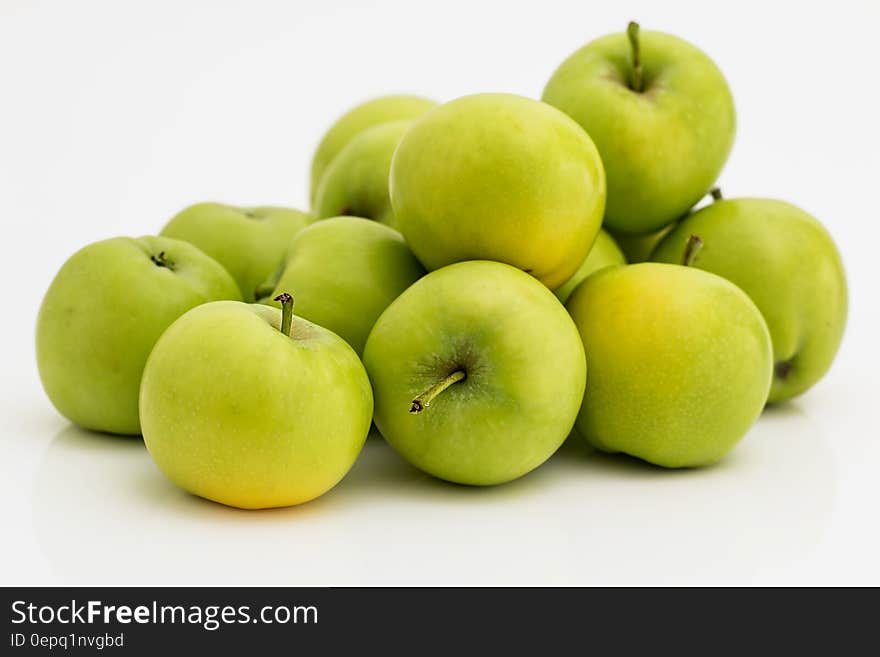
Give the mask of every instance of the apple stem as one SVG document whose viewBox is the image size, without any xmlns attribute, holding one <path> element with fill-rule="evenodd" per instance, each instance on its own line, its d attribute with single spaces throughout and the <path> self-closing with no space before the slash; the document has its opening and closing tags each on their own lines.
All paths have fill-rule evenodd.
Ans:
<svg viewBox="0 0 880 657">
<path fill-rule="evenodd" d="M 710 193 L 714 203 L 723 199 L 722 191 L 721 191 L 720 187 L 716 186 L 711 188 Z"/>
<path fill-rule="evenodd" d="M 290 294 L 285 292 L 278 295 L 273 300 L 280 302 L 282 307 L 282 311 L 281 332 L 289 337 L 291 332 L 291 327 L 293 316 L 293 312 L 294 302 L 293 298 Z"/>
<path fill-rule="evenodd" d="M 173 271 L 174 267 L 174 263 L 167 259 L 165 251 L 161 251 L 160 253 L 155 255 L 151 255 L 150 260 L 157 266 L 167 268 Z"/>
<path fill-rule="evenodd" d="M 431 404 L 432 400 L 452 385 L 467 378 L 466 372 L 460 370 L 456 370 L 415 398 L 412 402 L 410 413 L 416 414 L 421 412 Z"/>
<path fill-rule="evenodd" d="M 630 21 L 627 27 L 627 34 L 631 46 L 632 54 L 632 73 L 630 87 L 639 94 L 643 91 L 643 72 L 640 55 L 639 34 L 640 25 L 634 21 Z"/>
<path fill-rule="evenodd" d="M 703 246 L 703 240 L 697 235 L 691 235 L 687 243 L 681 264 L 684 266 L 691 266 L 697 254 Z"/>
</svg>

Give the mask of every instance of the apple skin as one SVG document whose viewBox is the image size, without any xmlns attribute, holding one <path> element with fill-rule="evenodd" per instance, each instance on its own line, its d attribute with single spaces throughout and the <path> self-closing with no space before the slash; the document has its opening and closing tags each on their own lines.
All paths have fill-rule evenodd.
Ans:
<svg viewBox="0 0 880 657">
<path fill-rule="evenodd" d="M 654 250 L 663 239 L 667 235 L 678 225 L 674 222 L 654 232 L 642 235 L 611 234 L 617 244 L 623 253 L 628 263 L 633 264 L 650 261 Z"/>
<path fill-rule="evenodd" d="M 589 43 L 564 60 L 544 88 L 543 100 L 570 115 L 589 133 L 601 155 L 607 175 L 607 204 L 604 222 L 607 229 L 624 234 L 645 234 L 659 229 L 684 215 L 709 189 L 724 167 L 733 143 L 736 119 L 733 98 L 723 75 L 710 58 L 690 43 L 671 35 L 652 31 L 640 32 L 640 48 L 645 84 L 642 93 L 631 90 L 632 52 L 626 33 L 608 34 Z"/>
<path fill-rule="evenodd" d="M 290 244 L 285 268 L 271 296 L 287 291 L 294 295 L 297 315 L 335 332 L 350 344 L 358 354 L 362 353 L 368 335 L 375 322 L 388 305 L 426 272 L 398 232 L 389 227 L 371 220 L 357 217 L 336 217 L 317 222 L 299 233 Z"/>
<path fill-rule="evenodd" d="M 162 336 L 148 359 L 139 398 L 145 445 L 159 468 L 171 481 L 191 493 L 230 506 L 248 509 L 288 506 L 312 500 L 332 488 L 351 469 L 363 445 L 371 425 L 372 395 L 368 378 L 356 354 L 344 341 L 329 331 L 294 316 L 290 337 L 281 332 L 281 311 L 267 306 L 237 302 L 214 302 L 198 307 L 179 318 Z"/>
<path fill-rule="evenodd" d="M 592 446 L 607 452 L 622 452 L 660 466 L 672 468 L 708 465 L 721 459 L 735 446 L 762 412 L 772 376 L 772 349 L 767 327 L 759 311 L 745 293 L 725 279 L 698 269 L 666 264 L 646 263 L 604 269 L 585 280 L 572 294 L 566 305 L 583 339 L 589 371 L 584 400 L 575 426 Z"/>
<path fill-rule="evenodd" d="M 513 480 L 539 466 L 564 442 L 574 423 L 583 393 L 586 371 L 583 350 L 574 325 L 561 304 L 546 287 L 518 269 L 497 262 L 474 261 L 455 264 L 430 273 L 405 291 L 380 317 L 368 339 L 363 360 L 375 390 L 375 424 L 389 443 L 407 461 L 433 476 L 453 482 L 472 485 L 493 485 Z M 458 369 L 466 372 L 467 378 L 451 385 L 418 414 L 410 413 L 414 398 Z"/>
<path fill-rule="evenodd" d="M 313 209 L 318 186 L 325 171 L 335 157 L 353 138 L 366 129 L 379 124 L 391 121 L 415 119 L 436 106 L 436 102 L 422 97 L 411 95 L 388 95 L 369 100 L 353 108 L 337 120 L 325 134 L 318 146 L 312 160 L 311 169 L 310 199 Z"/>
<path fill-rule="evenodd" d="M 395 228 L 394 212 L 391 205 L 388 182 L 393 154 L 402 137 L 411 125 L 413 121 L 393 121 L 366 129 L 350 141 L 326 170 L 316 193 L 314 208 L 318 219 L 346 215 L 373 219 Z"/>
<path fill-rule="evenodd" d="M 187 242 L 161 237 L 120 237 L 94 243 L 83 248 L 66 261 L 51 283 L 40 308 L 36 328 L 37 363 L 42 384 L 51 402 L 60 413 L 74 423 L 88 429 L 123 435 L 139 435 L 138 391 L 145 362 L 157 339 L 172 322 L 189 309 L 210 301 L 241 298 L 237 285 L 221 265 Z M 159 259 L 160 253 L 172 268 L 157 265 L 150 257 Z"/>
<path fill-rule="evenodd" d="M 590 275 L 608 266 L 628 264 L 621 249 L 611 235 L 605 229 L 600 231 L 586 259 L 572 277 L 553 292 L 563 305 L 575 288 Z"/>
<path fill-rule="evenodd" d="M 585 259 L 600 228 L 605 200 L 605 179 L 602 163 L 590 137 L 563 113 L 539 101 L 508 94 L 479 94 L 460 98 L 436 108 L 414 123 L 399 145 L 393 159 L 390 180 L 391 198 L 398 226 L 417 257 L 430 271 L 458 261 L 482 259 L 504 262 L 530 273 L 553 290 L 571 277 Z"/>
<path fill-rule="evenodd" d="M 740 198 L 718 201 L 689 216 L 662 241 L 652 259 L 662 262 L 681 262 L 690 235 L 697 235 L 704 243 L 693 259 L 691 266 L 717 274 L 733 282 L 750 296 L 764 316 L 772 338 L 775 364 L 773 383 L 767 400 L 772 403 L 784 401 L 803 393 L 821 379 L 831 366 L 844 334 L 848 303 L 847 285 L 841 257 L 829 233 L 814 217 L 797 207 L 782 201 L 758 198 Z"/>
<path fill-rule="evenodd" d="M 255 301 L 255 289 L 272 274 L 283 260 L 286 248 L 295 234 L 314 220 L 313 215 L 293 209 L 269 206 L 255 207 L 240 207 L 216 203 L 199 203 L 185 209 L 172 218 L 162 230 L 161 235 L 187 241 L 193 244 L 215 259 L 229 271 L 239 286 L 243 300 L 250 302 Z"/>
</svg>

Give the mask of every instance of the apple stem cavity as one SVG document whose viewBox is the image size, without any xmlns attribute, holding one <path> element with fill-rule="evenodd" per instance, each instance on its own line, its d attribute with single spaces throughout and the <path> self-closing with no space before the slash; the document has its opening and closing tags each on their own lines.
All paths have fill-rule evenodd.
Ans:
<svg viewBox="0 0 880 657">
<path fill-rule="evenodd" d="M 718 201 L 723 200 L 723 196 L 720 187 L 716 186 L 711 188 L 710 193 L 714 203 Z"/>
<path fill-rule="evenodd" d="M 167 268 L 173 271 L 174 267 L 174 263 L 166 258 L 165 251 L 161 251 L 159 254 L 155 254 L 150 257 L 151 261 L 157 266 Z"/>
<path fill-rule="evenodd" d="M 630 88 L 637 93 L 641 93 L 644 87 L 643 72 L 641 61 L 639 39 L 639 33 L 640 27 L 638 23 L 634 21 L 630 21 L 627 27 L 627 35 L 631 46 L 632 54 L 632 73 L 630 83 Z"/>
<path fill-rule="evenodd" d="M 281 303 L 282 311 L 281 332 L 290 338 L 293 315 L 294 301 L 292 296 L 288 293 L 284 292 L 273 298 L 273 300 Z"/>
<path fill-rule="evenodd" d="M 691 266 L 697 254 L 703 246 L 703 240 L 697 235 L 691 235 L 687 242 L 681 264 L 684 266 Z"/>
<path fill-rule="evenodd" d="M 431 404 L 432 400 L 452 385 L 465 379 L 467 376 L 466 372 L 460 370 L 456 370 L 415 398 L 412 402 L 410 413 L 417 414 L 423 411 Z"/>
</svg>

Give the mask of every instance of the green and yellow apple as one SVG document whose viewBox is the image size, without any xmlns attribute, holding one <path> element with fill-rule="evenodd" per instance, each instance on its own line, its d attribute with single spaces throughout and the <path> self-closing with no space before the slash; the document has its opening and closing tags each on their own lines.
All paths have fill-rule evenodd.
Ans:
<svg viewBox="0 0 880 657">
<path fill-rule="evenodd" d="M 172 218 L 162 230 L 160 235 L 184 240 L 193 244 L 222 264 L 232 275 L 241 290 L 242 298 L 246 301 L 255 301 L 255 289 L 276 270 L 284 257 L 286 247 L 297 232 L 313 221 L 314 217 L 310 214 L 287 208 L 266 206 L 260 207 L 240 207 L 215 203 L 199 203 L 185 209 Z"/>
<path fill-rule="evenodd" d="M 392 162 L 390 192 L 397 224 L 416 256 L 430 271 L 458 261 L 481 259 L 505 262 L 531 274 L 553 290 L 571 277 L 585 259 L 600 228 L 605 202 L 605 178 L 602 163 L 590 137 L 571 119 L 549 105 L 523 97 L 506 94 L 479 94 L 460 98 L 436 108 L 414 123 L 399 145 Z"/>
<path fill-rule="evenodd" d="M 436 102 L 422 97 L 410 95 L 389 95 L 372 99 L 353 108 L 336 121 L 325 134 L 319 144 L 313 157 L 311 168 L 310 199 L 313 207 L 318 186 L 324 173 L 335 157 L 353 138 L 366 129 L 379 124 L 391 121 L 415 119 L 436 106 Z"/>
<path fill-rule="evenodd" d="M 404 292 L 379 318 L 367 341 L 363 359 L 374 387 L 376 424 L 387 441 L 410 463 L 436 477 L 461 484 L 490 485 L 508 482 L 538 467 L 562 444 L 572 427 L 582 399 L 586 372 L 583 350 L 576 329 L 564 308 L 546 287 L 518 269 L 497 262 L 473 261 L 451 265 L 428 274 Z"/>
<path fill-rule="evenodd" d="M 337 484 L 354 464 L 371 426 L 372 396 L 369 380 L 355 352 L 338 335 L 292 315 L 292 297 L 280 294 L 285 312 L 260 304 L 217 302 L 200 306 L 176 320 L 161 337 L 147 361 L 140 396 L 140 410 L 145 444 L 158 467 L 170 480 L 190 493 L 231 506 L 249 509 L 295 505 L 316 498 Z"/>
<path fill-rule="evenodd" d="M 763 314 L 772 338 L 775 367 L 768 402 L 780 402 L 801 394 L 821 379 L 831 366 L 843 336 L 847 314 L 847 284 L 840 255 L 829 233 L 816 219 L 801 209 L 783 201 L 757 198 L 742 198 L 717 201 L 683 220 L 656 249 L 653 259 L 660 262 L 682 263 L 693 235 L 703 244 L 690 258 L 691 266 L 717 274 L 733 282 L 748 294 Z"/>
<path fill-rule="evenodd" d="M 145 362 L 157 339 L 172 322 L 189 309 L 210 301 L 241 298 L 238 287 L 229 274 L 220 264 L 189 243 L 169 238 L 157 237 L 128 238 L 121 237 L 90 244 L 77 252 L 60 268 L 42 302 L 36 326 L 37 363 L 42 384 L 51 402 L 64 417 L 85 428 L 117 434 L 136 435 L 141 431 L 138 416 L 138 392 Z"/>
<path fill-rule="evenodd" d="M 735 111 L 732 96 L 724 77 L 712 60 L 695 46 L 672 35 L 651 31 L 639 32 L 637 24 L 631 23 L 627 33 L 611 34 L 592 41 L 574 53 L 559 66 L 544 89 L 542 99 L 572 117 L 589 133 L 600 152 L 607 176 L 607 203 L 604 226 L 617 234 L 643 234 L 656 231 L 685 214 L 710 188 L 724 166 L 732 146 L 735 130 Z"/>
<path fill-rule="evenodd" d="M 601 229 L 586 259 L 572 277 L 553 292 L 561 302 L 565 303 L 572 292 L 580 283 L 590 275 L 608 266 L 627 264 L 626 259 L 622 251 L 610 234 Z"/>
<path fill-rule="evenodd" d="M 743 291 L 722 277 L 694 268 L 666 264 L 644 263 L 605 269 L 586 279 L 570 296 L 567 306 L 583 340 L 589 372 L 583 403 L 577 421 L 577 430 L 595 447 L 606 452 L 621 452 L 667 468 L 708 465 L 726 456 L 762 412 L 772 376 L 772 349 L 768 330 L 759 310 Z"/>
<path fill-rule="evenodd" d="M 360 217 L 337 217 L 317 222 L 300 232 L 291 242 L 284 271 L 276 284 L 272 297 L 290 289 L 296 295 L 298 315 L 338 334 L 361 355 L 368 335 L 375 321 L 390 303 L 425 272 L 398 232 L 388 226 Z"/>
<path fill-rule="evenodd" d="M 412 121 L 392 121 L 366 129 L 350 141 L 334 159 L 324 173 L 317 190 L 314 205 L 315 215 L 320 218 L 348 215 L 373 219 L 394 227 L 395 223 L 390 199 L 388 183 L 393 153 Z"/>
<path fill-rule="evenodd" d="M 690 209 L 684 216 L 656 231 L 640 235 L 631 235 L 609 231 L 620 248 L 629 264 L 635 264 L 650 261 L 653 252 L 666 235 L 672 231 L 680 220 L 698 210 L 699 204 Z M 713 201 L 722 200 L 722 193 L 719 187 L 713 187 L 709 193 Z"/>
<path fill-rule="evenodd" d="M 624 255 L 628 263 L 633 264 L 649 261 L 654 250 L 667 234 L 668 235 L 674 228 L 677 224 L 674 222 L 656 231 L 642 235 L 632 235 L 611 233 L 615 241 Z"/>
</svg>

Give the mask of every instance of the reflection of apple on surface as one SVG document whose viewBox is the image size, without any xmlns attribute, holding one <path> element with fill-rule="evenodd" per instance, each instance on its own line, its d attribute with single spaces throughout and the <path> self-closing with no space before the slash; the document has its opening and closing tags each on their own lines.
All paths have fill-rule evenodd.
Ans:
<svg viewBox="0 0 880 657">
<path fill-rule="evenodd" d="M 587 257 L 579 268 L 571 278 L 553 292 L 563 304 L 579 284 L 590 275 L 608 266 L 627 264 L 624 254 L 612 236 L 604 230 L 600 231 Z"/>
<path fill-rule="evenodd" d="M 841 258 L 830 235 L 815 218 L 791 204 L 769 199 L 741 198 L 718 201 L 687 217 L 656 249 L 653 259 L 659 262 L 681 263 L 689 239 L 695 234 L 703 243 L 692 259 L 691 266 L 725 277 L 749 294 L 765 318 L 772 338 L 775 362 L 773 383 L 769 393 L 769 402 L 783 401 L 802 393 L 818 381 L 829 369 L 842 339 L 847 315 L 847 286 Z"/>
<path fill-rule="evenodd" d="M 605 198 L 605 179 L 600 157 L 588 135 L 572 119 L 545 103 L 510 94 L 479 94 L 460 98 L 436 108 L 415 122 L 401 141 L 393 157 L 390 181 L 391 198 L 397 225 L 418 258 L 430 271 L 458 261 L 482 259 L 504 262 L 532 274 L 552 289 L 564 283 L 582 264 L 600 228 Z"/>
<path fill-rule="evenodd" d="M 310 197 L 313 207 L 317 190 L 325 171 L 330 165 L 338 153 L 355 137 L 363 131 L 373 126 L 392 121 L 415 119 L 436 106 L 435 102 L 421 97 L 409 95 L 390 95 L 371 99 L 353 108 L 337 120 L 324 135 L 314 154 L 311 167 Z"/>
<path fill-rule="evenodd" d="M 162 230 L 161 235 L 190 242 L 215 259 L 229 271 L 239 286 L 244 301 L 255 300 L 255 289 L 273 273 L 282 261 L 286 247 L 297 232 L 313 221 L 312 215 L 292 209 L 279 207 L 239 207 L 215 203 L 199 203 L 185 209 L 175 216 Z"/>
<path fill-rule="evenodd" d="M 37 322 L 36 340 L 37 360 L 41 380 L 48 397 L 59 412 L 73 422 L 86 428 L 117 434 L 139 434 L 138 392 L 145 361 L 157 339 L 169 325 L 187 310 L 206 302 L 224 299 L 240 299 L 238 287 L 223 267 L 191 244 L 174 239 L 159 237 L 126 238 L 122 237 L 96 242 L 75 253 L 59 270 L 43 300 Z"/>
<path fill-rule="evenodd" d="M 587 278 L 572 294 L 566 305 L 582 337 L 589 369 L 585 394 L 576 427 L 592 446 L 607 452 L 622 452 L 665 467 L 701 466 L 720 460 L 744 436 L 764 407 L 772 373 L 772 351 L 768 331 L 761 314 L 745 293 L 724 278 L 694 268 L 653 263 L 607 268 Z"/>
<path fill-rule="evenodd" d="M 684 215 L 709 189 L 716 180 L 731 150 L 735 129 L 735 113 L 732 96 L 723 75 L 708 56 L 684 40 L 661 32 L 641 31 L 632 23 L 627 33 L 610 34 L 589 43 L 566 59 L 552 76 L 543 93 L 543 100 L 570 115 L 588 132 L 600 152 L 606 173 L 608 190 L 605 227 L 617 233 L 642 234 L 655 231 Z"/>
<path fill-rule="evenodd" d="M 563 443 L 573 424 L 582 398 L 586 371 L 582 347 L 576 329 L 562 305 L 544 285 L 515 268 L 496 262 L 472 261 L 444 267 L 419 280 L 390 305 L 377 322 L 368 339 L 363 359 L 374 387 L 376 424 L 385 438 L 408 462 L 437 477 L 462 484 L 489 485 L 510 481 L 541 465 Z"/>
<path fill-rule="evenodd" d="M 284 270 L 274 288 L 273 297 L 288 289 L 296 293 L 297 315 L 334 332 L 347 341 L 361 355 L 368 335 L 376 320 L 390 303 L 402 292 L 425 273 L 398 232 L 387 226 L 367 219 L 355 217 L 338 217 L 317 222 L 300 232 L 290 245 Z"/>
<path fill-rule="evenodd" d="M 281 294 L 284 312 L 264 305 L 223 302 L 209 303 L 183 315 L 162 336 L 147 361 L 141 390 L 140 409 L 145 444 L 159 468 L 170 480 L 191 493 L 237 508 L 262 508 L 295 505 L 316 498 L 334 486 L 352 467 L 371 428 L 372 398 L 369 380 L 355 352 L 338 335 L 292 315 L 292 298 Z"/>
<path fill-rule="evenodd" d="M 388 182 L 393 154 L 399 142 L 412 123 L 411 121 L 394 121 L 368 128 L 355 137 L 334 159 L 323 175 L 317 190 L 314 205 L 315 214 L 319 218 L 347 215 L 373 219 L 394 227 L 395 223 L 390 199 Z"/>
</svg>

